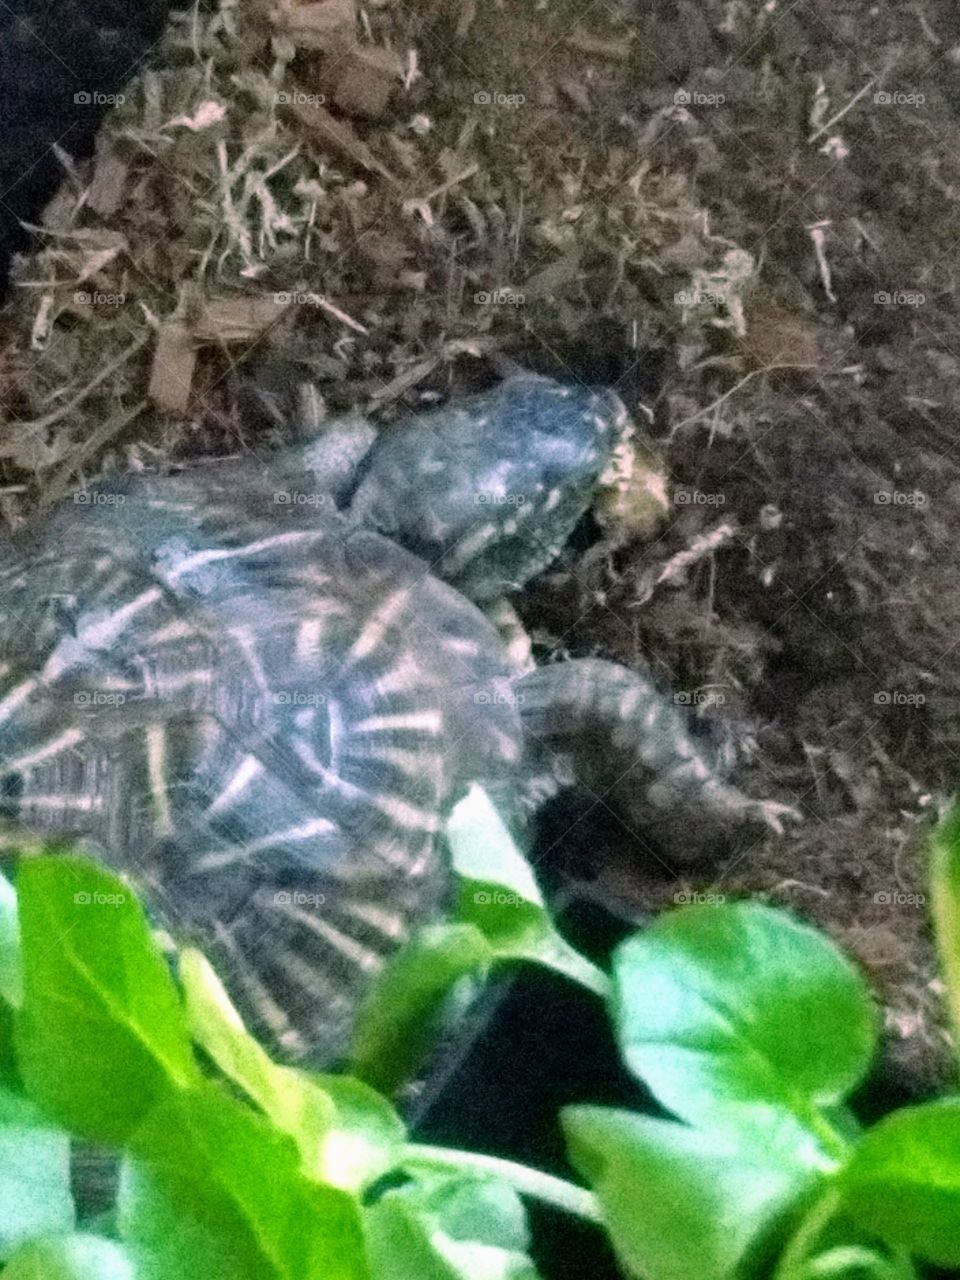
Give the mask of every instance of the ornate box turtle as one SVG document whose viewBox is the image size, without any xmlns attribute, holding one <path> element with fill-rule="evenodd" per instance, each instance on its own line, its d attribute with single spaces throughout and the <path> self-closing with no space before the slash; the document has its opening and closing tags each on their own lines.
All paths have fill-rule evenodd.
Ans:
<svg viewBox="0 0 960 1280">
<path fill-rule="evenodd" d="M 677 857 L 696 855 L 721 831 L 752 817 L 776 823 L 784 807 L 750 800 L 724 782 L 688 733 L 682 714 L 644 675 L 595 658 L 519 668 L 497 629 L 479 607 L 520 586 L 553 560 L 630 441 L 632 427 L 618 398 L 523 374 L 379 435 L 363 421 L 337 421 L 315 442 L 262 463 L 226 463 L 163 476 L 135 476 L 76 496 L 35 529 L 0 549 L 0 813 L 14 828 L 76 837 L 140 888 L 160 924 L 207 949 L 247 1018 L 286 1056 L 328 1061 L 342 1049 L 369 977 L 415 923 L 442 909 L 448 882 L 440 833 L 443 817 L 469 782 L 481 781 L 519 822 L 559 754 L 586 785 L 618 804 Z"/>
</svg>

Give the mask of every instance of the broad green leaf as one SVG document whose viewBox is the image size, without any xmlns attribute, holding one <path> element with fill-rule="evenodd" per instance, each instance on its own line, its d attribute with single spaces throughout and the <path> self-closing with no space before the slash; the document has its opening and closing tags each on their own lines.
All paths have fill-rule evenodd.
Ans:
<svg viewBox="0 0 960 1280">
<path fill-rule="evenodd" d="M 474 783 L 454 808 L 446 824 L 446 838 L 451 850 L 455 871 L 465 879 L 495 883 L 528 903 L 544 908 L 543 899 L 529 864 L 517 848 L 499 813 L 482 787 Z"/>
<path fill-rule="evenodd" d="M 192 1035 L 220 1069 L 256 1103 L 279 1129 L 293 1137 L 300 1151 L 304 1171 L 313 1178 L 347 1190 L 360 1190 L 394 1165 L 405 1137 L 405 1127 L 389 1103 L 359 1081 L 341 1076 L 316 1077 L 275 1063 L 248 1032 L 215 972 L 199 951 L 187 950 L 181 954 L 180 973 Z"/>
<path fill-rule="evenodd" d="M 317 1176 L 333 1185 L 349 1190 L 360 1190 L 396 1166 L 407 1136 L 403 1121 L 390 1103 L 363 1081 L 350 1076 L 320 1075 L 311 1078 L 332 1100 L 335 1108 L 335 1121 L 325 1135 L 320 1152 Z"/>
<path fill-rule="evenodd" d="M 6 1090 L 0 1090 L 0 1260 L 6 1259 L 23 1243 L 39 1235 L 73 1230 L 75 1215 L 70 1186 L 70 1146 L 68 1134 L 51 1127 L 32 1102 Z"/>
<path fill-rule="evenodd" d="M 953 1027 L 955 1044 L 960 1054 L 960 802 L 956 802 L 934 831 L 931 838 L 930 884 L 931 892 L 931 909 L 940 961 L 946 986 L 946 1003 Z"/>
<path fill-rule="evenodd" d="M 173 1087 L 184 1087 L 198 1078 L 180 1001 L 166 963 L 154 941 L 140 905 L 126 884 L 94 863 L 73 856 L 30 859 L 22 865 L 18 881 L 25 995 L 17 1026 L 18 1061 L 29 1092 L 54 1118 L 79 1135 L 107 1142 L 121 1142 L 155 1100 Z"/>
<path fill-rule="evenodd" d="M 0 1001 L 0 1086 L 15 1087 L 21 1084 L 15 1055 L 15 1018 L 13 1010 Z"/>
<path fill-rule="evenodd" d="M 0 1083 L 14 1084 L 18 1078 L 14 1046 L 14 1011 L 22 999 L 22 978 L 20 958 L 19 929 L 16 894 L 10 882 L 0 875 Z"/>
<path fill-rule="evenodd" d="M 960 1267 L 960 1098 L 953 1097 L 900 1110 L 884 1118 L 864 1136 L 840 1178 L 845 1208 L 856 1222 L 893 1246 L 943 1267 Z"/>
<path fill-rule="evenodd" d="M 238 1085 L 269 1114 L 277 1104 L 277 1066 L 247 1029 L 218 976 L 201 951 L 189 948 L 179 952 L 178 974 L 183 991 L 187 1021 L 191 1035 L 226 1075 Z M 328 1116 L 332 1114 L 332 1103 L 328 1108 Z"/>
<path fill-rule="evenodd" d="M 121 1213 L 119 1226 L 124 1245 L 137 1260 L 137 1280 L 195 1280 L 199 1276 L 223 1276 L 235 1280 L 275 1280 L 281 1273 L 272 1267 L 242 1218 L 200 1178 L 193 1184 L 186 1172 L 177 1180 L 143 1162 L 127 1156 L 121 1166 L 118 1202 Z"/>
<path fill-rule="evenodd" d="M 806 1261 L 798 1275 L 798 1280 L 907 1280 L 916 1273 L 905 1271 L 901 1262 L 885 1256 L 876 1250 L 859 1245 L 851 1245 L 832 1248 Z"/>
<path fill-rule="evenodd" d="M 522 1202 L 512 1189 L 502 1184 L 457 1176 L 430 1177 L 388 1192 L 364 1214 L 368 1252 L 375 1280 L 537 1280 L 538 1274 L 528 1255 L 529 1239 Z"/>
<path fill-rule="evenodd" d="M 458 881 L 457 917 L 461 923 L 475 926 L 483 934 L 497 958 L 531 960 L 558 971 L 604 996 L 610 987 L 606 976 L 570 946 L 554 927 L 531 870 L 485 791 L 475 783 L 453 810 L 445 831 Z"/>
<path fill-rule="evenodd" d="M 122 1246 L 112 1241 L 91 1235 L 78 1234 L 29 1244 L 17 1252 L 3 1273 L 4 1280 L 137 1280 L 138 1274 L 132 1258 Z"/>
<path fill-rule="evenodd" d="M 490 947 L 478 929 L 462 924 L 433 926 L 420 930 L 393 956 L 376 979 L 357 1017 L 350 1057 L 351 1073 L 384 1093 L 391 1093 L 414 1075 L 438 1037 L 444 1011 L 459 983 L 484 976 L 492 957 Z"/>
<path fill-rule="evenodd" d="M 761 1134 L 720 1134 L 625 1111 L 591 1106 L 566 1107 L 561 1114 L 571 1162 L 597 1194 L 615 1251 L 627 1274 L 651 1280 L 726 1280 L 734 1275 L 754 1243 L 812 1186 L 814 1175 L 775 1148 L 771 1149 Z"/>
<path fill-rule="evenodd" d="M 303 1173 L 295 1144 L 247 1106 L 209 1083 L 165 1097 L 131 1139 L 132 1157 L 122 1171 L 118 1209 L 121 1237 L 152 1260 L 144 1274 L 149 1280 L 196 1280 L 197 1275 L 210 1274 L 258 1280 L 370 1280 L 364 1259 L 359 1204 L 345 1192 L 310 1181 Z"/>
<path fill-rule="evenodd" d="M 826 937 L 783 912 L 752 901 L 716 906 L 694 905 L 669 912 L 615 952 L 613 1014 L 621 1048 L 629 1068 L 646 1083 L 662 1104 L 684 1120 L 715 1124 L 758 1106 L 795 1116 L 799 1125 L 818 1135 L 832 1159 L 843 1159 L 847 1144 L 822 1113 L 838 1105 L 865 1076 L 877 1038 L 877 1013 L 861 974 Z"/>
<path fill-rule="evenodd" d="M 191 1032 L 222 1072 L 242 1089 L 282 1131 L 291 1135 L 298 1145 L 305 1170 L 310 1173 L 316 1173 L 323 1139 L 335 1122 L 335 1109 L 332 1099 L 300 1072 L 276 1064 L 248 1032 L 217 975 L 199 951 L 187 950 L 181 954 L 179 970 Z"/>
<path fill-rule="evenodd" d="M 16 893 L 9 881 L 0 874 L 0 1000 L 15 1009 L 20 1006 L 23 994 L 17 902 Z"/>
</svg>

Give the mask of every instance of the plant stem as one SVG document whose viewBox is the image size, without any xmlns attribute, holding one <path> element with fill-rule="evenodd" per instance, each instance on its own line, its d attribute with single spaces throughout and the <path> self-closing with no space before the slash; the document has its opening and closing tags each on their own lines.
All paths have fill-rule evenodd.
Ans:
<svg viewBox="0 0 960 1280">
<path fill-rule="evenodd" d="M 791 1280 L 801 1274 L 801 1266 L 812 1251 L 815 1244 L 839 1208 L 841 1196 L 835 1188 L 831 1188 L 815 1200 L 789 1241 L 780 1258 L 772 1280 Z"/>
<path fill-rule="evenodd" d="M 596 1197 L 590 1192 L 562 1179 L 508 1160 L 476 1153 L 425 1144 L 407 1144 L 401 1162 L 404 1168 L 467 1173 L 478 1176 L 498 1179 L 507 1183 L 520 1193 L 535 1198 L 582 1219 L 599 1224 L 603 1221 Z"/>
<path fill-rule="evenodd" d="M 841 1166 L 850 1157 L 851 1143 L 827 1118 L 823 1113 L 811 1105 L 803 1116 L 803 1121 L 820 1142 L 827 1153 Z"/>
</svg>

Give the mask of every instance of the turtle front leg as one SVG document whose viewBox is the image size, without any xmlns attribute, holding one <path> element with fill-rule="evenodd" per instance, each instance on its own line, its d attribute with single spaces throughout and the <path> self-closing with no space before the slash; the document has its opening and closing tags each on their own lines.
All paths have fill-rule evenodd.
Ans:
<svg viewBox="0 0 960 1280">
<path fill-rule="evenodd" d="M 739 830 L 760 825 L 782 834 L 784 820 L 799 820 L 800 814 L 790 805 L 749 797 L 725 781 L 712 755 L 691 735 L 685 715 L 675 706 L 649 676 L 606 660 L 589 658 L 543 666 L 516 681 L 517 702 L 526 735 L 532 776 L 542 779 L 544 773 L 556 777 L 558 785 L 580 785 L 616 809 L 638 833 L 651 836 L 666 855 L 674 861 L 688 863 L 715 855 Z"/>
</svg>

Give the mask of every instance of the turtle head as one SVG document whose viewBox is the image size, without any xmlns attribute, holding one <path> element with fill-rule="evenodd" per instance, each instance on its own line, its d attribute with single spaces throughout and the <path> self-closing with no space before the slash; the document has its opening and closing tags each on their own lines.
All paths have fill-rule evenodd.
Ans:
<svg viewBox="0 0 960 1280">
<path fill-rule="evenodd" d="M 614 393 L 567 385 L 529 373 L 517 373 L 491 390 L 455 401 L 383 430 L 364 462 L 365 472 L 353 496 L 350 511 L 361 524 L 378 529 L 425 559 L 434 571 L 476 602 L 485 602 L 519 588 L 553 561 L 592 502 L 600 482 L 631 442 L 635 430 L 623 403 Z"/>
</svg>

